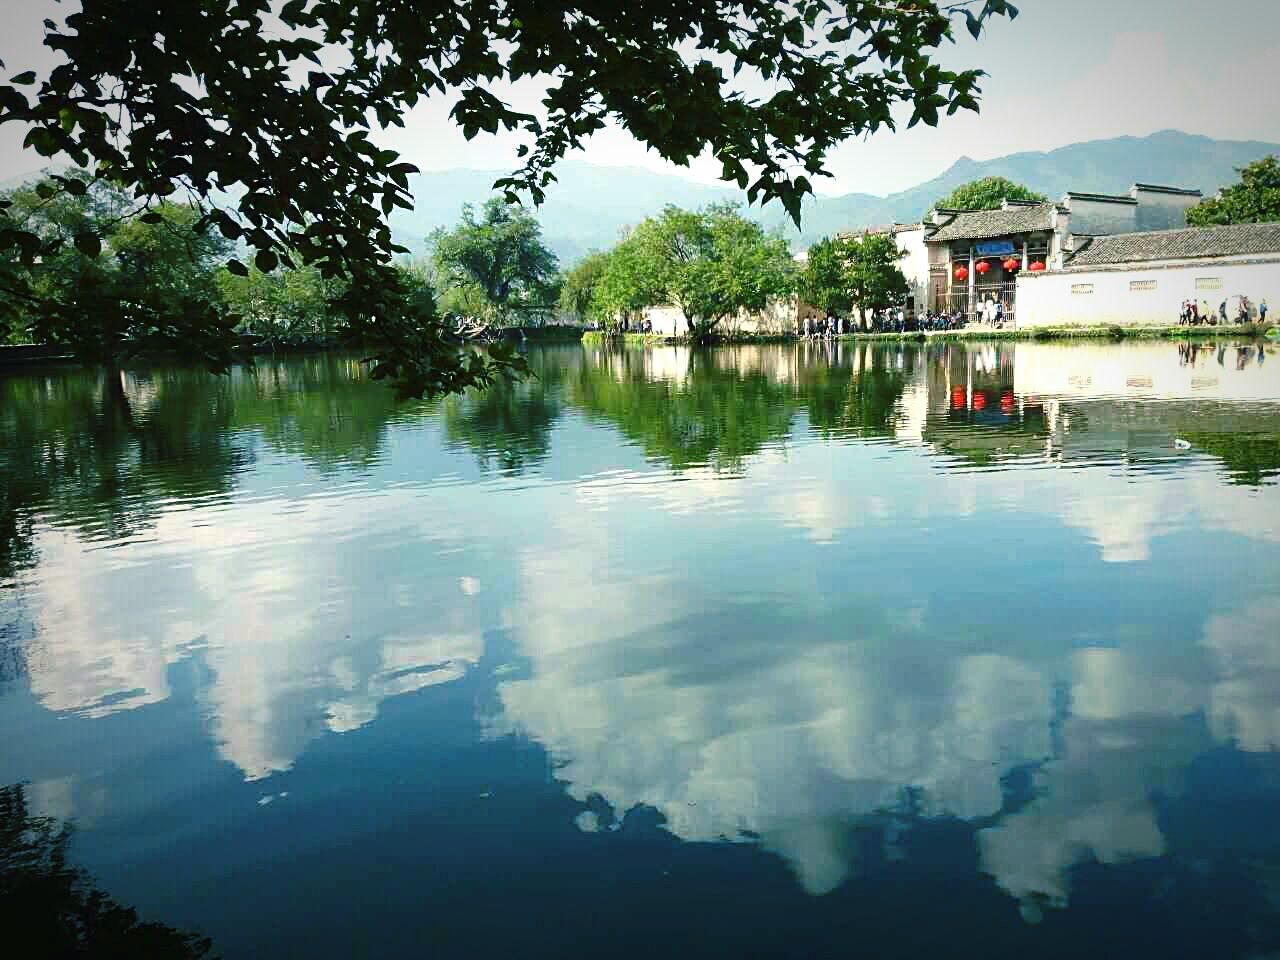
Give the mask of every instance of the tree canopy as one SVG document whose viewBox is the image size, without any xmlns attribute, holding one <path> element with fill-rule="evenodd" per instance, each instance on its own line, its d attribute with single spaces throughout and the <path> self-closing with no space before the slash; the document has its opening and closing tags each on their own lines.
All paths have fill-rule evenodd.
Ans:
<svg viewBox="0 0 1280 960">
<path fill-rule="evenodd" d="M 605 322 L 609 319 L 607 311 L 603 307 L 603 297 L 600 290 L 600 284 L 609 265 L 609 253 L 596 251 L 587 255 L 563 275 L 560 291 L 559 307 L 562 313 L 580 322 Z"/>
<path fill-rule="evenodd" d="M 558 295 L 558 260 L 542 241 L 540 225 L 532 213 L 520 205 L 496 196 L 485 203 L 478 218 L 473 205 L 464 205 L 461 222 L 452 231 L 438 230 L 430 237 L 436 268 L 436 280 L 442 292 L 459 291 L 455 301 L 458 311 L 493 322 L 506 323 L 521 312 L 536 309 L 544 310 L 553 305 Z"/>
<path fill-rule="evenodd" d="M 991 176 L 967 183 L 958 187 L 950 194 L 933 204 L 933 209 L 987 210 L 999 209 L 1005 200 L 1042 202 L 1046 199 L 1045 195 L 1036 192 L 1022 185 L 999 176 Z"/>
<path fill-rule="evenodd" d="M 844 314 L 856 308 L 864 320 L 867 311 L 880 310 L 902 301 L 909 291 L 909 285 L 899 265 L 902 254 L 892 233 L 826 238 L 811 247 L 800 283 L 800 295 L 808 303 L 822 310 Z"/>
<path fill-rule="evenodd" d="M 230 252 L 231 244 L 207 225 L 191 205 L 159 202 L 141 216 L 131 216 L 134 198 L 120 189 L 78 170 L 63 178 L 64 190 L 47 178 L 4 195 L 5 211 L 35 237 L 43 255 L 23 270 L 27 296 L 5 298 L 3 310 L 9 325 L 21 338 L 65 346 L 83 359 L 113 366 L 138 355 L 162 351 L 181 355 L 223 371 L 233 358 L 231 343 L 236 320 L 223 309 L 212 270 Z"/>
<path fill-rule="evenodd" d="M 1189 224 L 1203 226 L 1280 221 L 1280 157 L 1273 155 L 1261 159 L 1239 170 L 1241 182 L 1225 188 L 1215 197 L 1206 199 L 1187 211 L 1186 218 Z"/>
<path fill-rule="evenodd" d="M 690 338 L 702 339 L 712 334 L 723 321 L 743 311 L 761 310 L 773 299 L 789 294 L 794 287 L 795 265 L 785 238 L 767 234 L 759 224 L 742 216 L 733 204 L 713 204 L 701 211 L 688 211 L 669 205 L 659 217 L 647 218 L 619 244 L 603 273 L 626 292 L 634 308 L 669 302 L 682 311 Z M 605 281 L 602 295 L 609 296 L 612 289 Z"/>
<path fill-rule="evenodd" d="M 824 238 L 810 246 L 799 285 L 799 295 L 803 301 L 825 313 L 847 314 L 852 308 L 852 292 L 849 280 L 847 257 L 844 252 L 845 241 L 840 238 Z"/>
<path fill-rule="evenodd" d="M 288 251 L 349 285 L 344 303 L 355 334 L 379 336 L 386 345 L 378 374 L 397 377 L 406 392 L 428 395 L 482 382 L 520 367 L 513 356 L 480 357 L 449 342 L 421 299 L 402 289 L 387 214 L 411 203 L 408 177 L 416 168 L 375 143 L 378 128 L 403 124 L 403 116 L 426 96 L 457 97 L 451 116 L 467 136 L 506 129 L 522 137 L 523 166 L 497 185 L 540 199 L 556 160 L 614 121 L 666 159 L 682 164 L 707 150 L 753 200 L 779 199 L 795 219 L 830 148 L 851 137 L 894 126 L 894 108 L 909 104 L 912 124 L 978 106 L 980 69 L 944 70 L 936 54 L 961 19 L 975 38 L 988 18 L 1018 14 L 1008 0 L 913 0 L 909 3 L 749 0 L 721 3 L 675 0 L 665 5 L 496 0 L 487 5 L 377 0 L 211 0 L 140 6 L 127 0 L 86 0 L 61 23 L 46 21 L 45 45 L 66 59 L 43 77 L 26 70 L 0 86 L 0 122 L 27 125 L 26 143 L 44 157 L 64 156 L 129 190 L 142 206 L 181 191 L 224 236 L 256 250 L 255 263 L 266 272 Z M 0 281 L 9 297 L 29 294 L 14 261 L 30 265 L 43 251 L 21 222 L 0 213 Z M 500 84 L 531 78 L 547 84 L 541 116 L 518 112 L 499 97 Z M 766 95 L 751 92 L 756 77 L 770 88 Z"/>
</svg>

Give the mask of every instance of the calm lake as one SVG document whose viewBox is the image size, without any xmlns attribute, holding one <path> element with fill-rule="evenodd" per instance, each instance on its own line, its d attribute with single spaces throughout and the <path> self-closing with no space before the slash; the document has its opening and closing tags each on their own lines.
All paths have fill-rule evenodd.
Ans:
<svg viewBox="0 0 1280 960">
<path fill-rule="evenodd" d="M 400 404 L 350 356 L 263 361 L 223 379 L 164 367 L 128 374 L 129 409 L 105 401 L 100 378 L 69 367 L 0 377 L 0 785 L 23 783 L 32 811 L 75 824 L 70 855 L 110 895 L 151 920 L 208 934 L 223 957 L 1095 957 L 1264 958 L 1280 950 L 1280 346 L 1148 344 L 815 345 L 687 350 L 530 349 L 537 380 L 441 402 Z"/>
</svg>

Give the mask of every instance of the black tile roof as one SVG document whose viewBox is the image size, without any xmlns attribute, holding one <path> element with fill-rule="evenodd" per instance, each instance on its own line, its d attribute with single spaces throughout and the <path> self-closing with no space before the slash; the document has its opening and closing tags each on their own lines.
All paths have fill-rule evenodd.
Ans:
<svg viewBox="0 0 1280 960">
<path fill-rule="evenodd" d="M 1134 183 L 1134 190 L 1140 191 L 1161 193 L 1184 196 L 1202 196 L 1202 192 L 1198 189 L 1188 189 L 1162 185 L 1139 183 Z"/>
<path fill-rule="evenodd" d="M 1006 210 L 966 211 L 953 213 L 931 234 L 925 235 L 928 241 L 944 241 L 968 239 L 983 239 L 1052 229 L 1056 204 L 1050 201 L 1030 206 L 1016 206 Z"/>
<path fill-rule="evenodd" d="M 1280 254 L 1280 222 L 1180 229 L 1094 237 L 1078 249 L 1066 264 L 1069 268 L 1141 262 L 1271 254 Z"/>
</svg>

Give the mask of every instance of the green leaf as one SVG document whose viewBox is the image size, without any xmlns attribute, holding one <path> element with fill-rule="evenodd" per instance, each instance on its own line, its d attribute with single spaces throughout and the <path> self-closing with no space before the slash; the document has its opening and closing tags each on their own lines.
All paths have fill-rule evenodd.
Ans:
<svg viewBox="0 0 1280 960">
<path fill-rule="evenodd" d="M 18 85 L 30 85 L 34 83 L 36 79 L 36 73 L 33 71 L 26 71 L 11 78 L 11 82 Z"/>
<path fill-rule="evenodd" d="M 101 251 L 101 239 L 94 233 L 87 231 L 76 234 L 74 242 L 78 251 L 85 256 L 90 258 L 94 258 L 98 257 Z"/>
<path fill-rule="evenodd" d="M 237 259 L 231 259 L 226 263 L 227 270 L 232 274 L 241 277 L 247 277 L 249 272 L 247 267 Z"/>
<path fill-rule="evenodd" d="M 259 270 L 267 274 L 276 268 L 278 261 L 277 255 L 272 250 L 264 249 L 257 252 L 254 259 L 255 264 Z"/>
</svg>

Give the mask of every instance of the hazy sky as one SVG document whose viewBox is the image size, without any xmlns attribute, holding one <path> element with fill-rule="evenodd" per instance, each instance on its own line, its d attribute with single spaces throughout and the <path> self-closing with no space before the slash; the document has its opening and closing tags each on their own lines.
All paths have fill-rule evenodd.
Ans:
<svg viewBox="0 0 1280 960">
<path fill-rule="evenodd" d="M 820 191 L 886 193 L 912 186 L 941 172 L 963 154 L 981 160 L 1025 150 L 1047 150 L 1077 141 L 1175 128 L 1218 138 L 1280 140 L 1280 0 L 1221 0 L 1197 4 L 1186 0 L 1023 0 L 1017 21 L 997 21 L 978 43 L 962 29 L 957 44 L 944 50 L 950 66 L 981 66 L 988 71 L 981 114 L 944 118 L 938 129 L 902 130 L 844 144 L 831 155 L 828 167 L 836 179 L 818 183 Z M 404 130 L 392 130 L 382 139 L 424 169 L 463 167 L 508 168 L 515 163 L 515 139 L 482 135 L 468 143 L 446 118 L 453 101 L 437 98 L 410 113 Z M 71 5 L 50 0 L 0 0 L 0 52 L 9 76 L 38 62 L 42 18 L 64 16 Z M 664 170 L 668 166 L 620 129 L 611 129 L 592 138 L 582 157 L 599 164 L 636 164 Z M 0 179 L 40 167 L 40 158 L 20 148 L 20 133 L 0 127 Z M 681 174 L 714 182 L 719 166 L 706 158 Z M 516 105 L 537 103 L 537 89 L 527 85 L 508 94 Z"/>
</svg>

